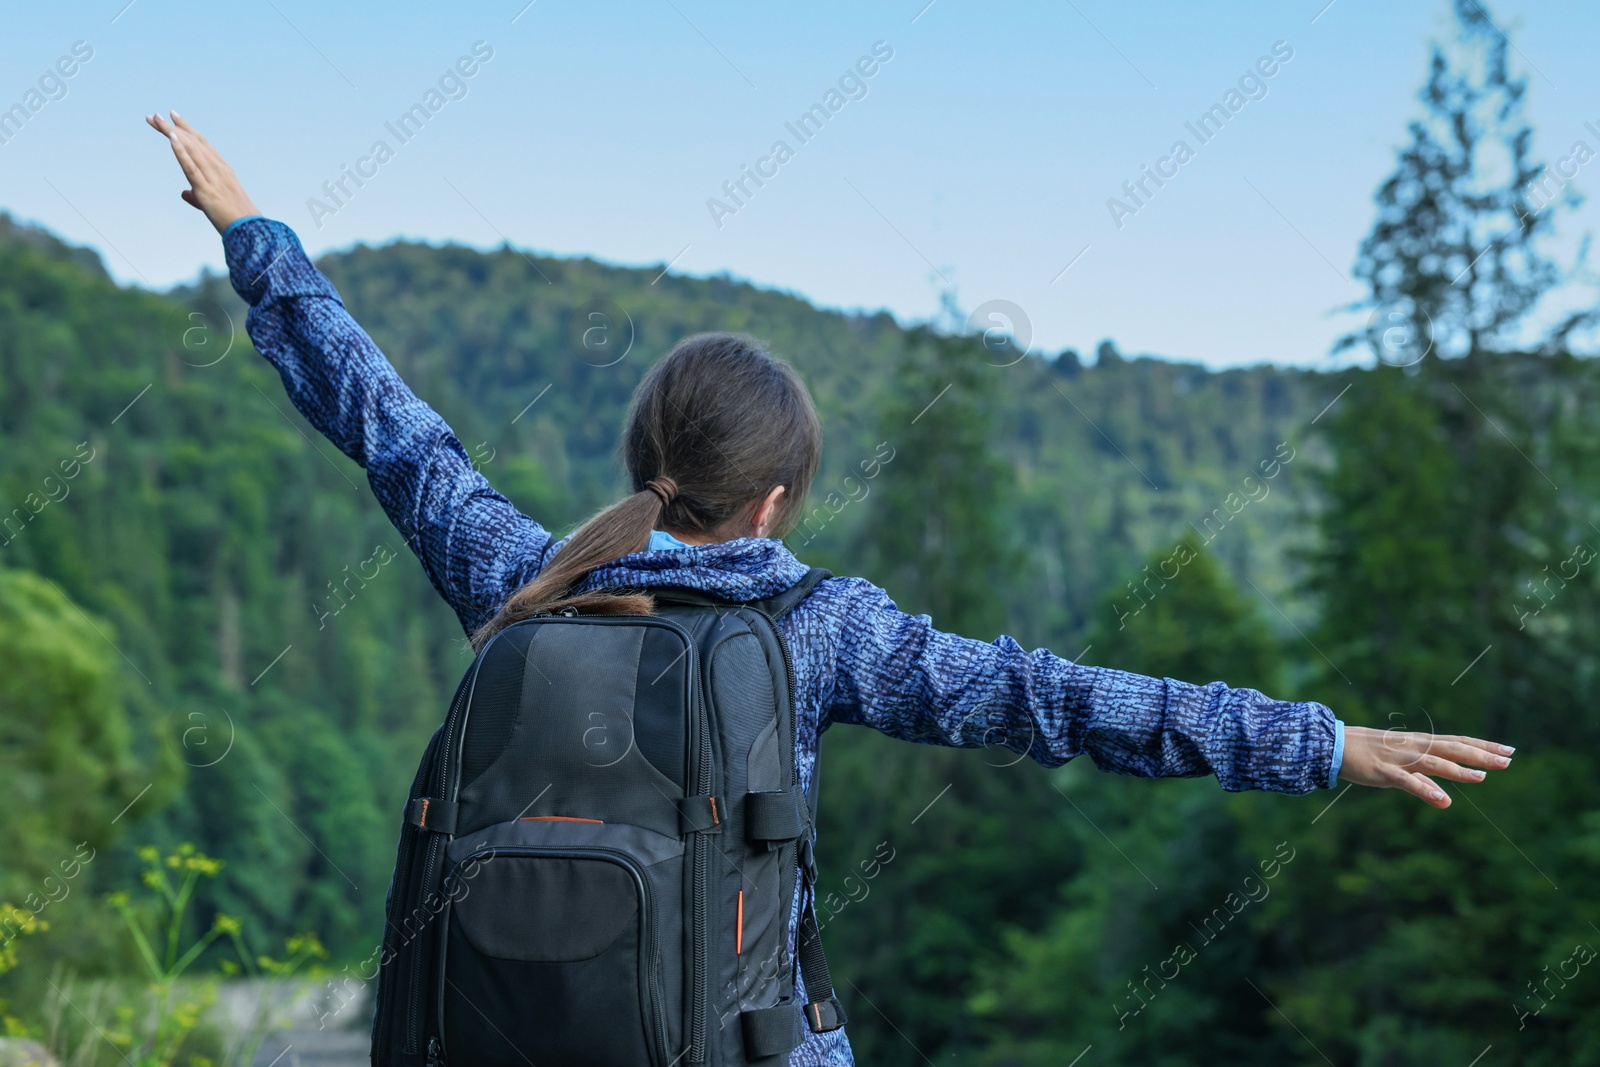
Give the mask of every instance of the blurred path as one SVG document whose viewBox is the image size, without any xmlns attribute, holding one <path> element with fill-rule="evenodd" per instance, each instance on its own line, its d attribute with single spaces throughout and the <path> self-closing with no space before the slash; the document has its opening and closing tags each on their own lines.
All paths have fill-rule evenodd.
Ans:
<svg viewBox="0 0 1600 1067">
<path fill-rule="evenodd" d="M 345 1030 L 290 1029 L 269 1037 L 255 1058 L 252 1067 L 368 1067 L 370 1060 L 369 1048 L 370 1033 L 364 1028 Z"/>
</svg>

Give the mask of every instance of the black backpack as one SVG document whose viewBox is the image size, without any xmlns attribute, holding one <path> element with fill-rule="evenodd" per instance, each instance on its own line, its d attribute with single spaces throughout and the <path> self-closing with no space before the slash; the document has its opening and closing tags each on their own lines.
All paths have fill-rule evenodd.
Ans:
<svg viewBox="0 0 1600 1067">
<path fill-rule="evenodd" d="M 795 768 L 794 669 L 776 621 L 829 574 L 814 568 L 793 589 L 765 601 L 739 605 L 691 590 L 652 590 L 658 614 L 644 616 L 543 615 L 502 629 L 476 656 L 424 756 L 408 800 L 388 902 L 371 1052 L 374 1067 L 689 1067 L 742 1064 L 786 1065 L 808 1026 L 819 1033 L 843 1026 L 810 906 L 801 915 L 797 943 L 809 1004 L 798 1004 L 787 936 L 799 878 L 811 885 L 815 795 L 804 797 Z"/>
</svg>

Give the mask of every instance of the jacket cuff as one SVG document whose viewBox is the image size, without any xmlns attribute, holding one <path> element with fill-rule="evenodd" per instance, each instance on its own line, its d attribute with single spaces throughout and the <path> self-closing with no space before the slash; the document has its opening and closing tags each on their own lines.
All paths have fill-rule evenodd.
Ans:
<svg viewBox="0 0 1600 1067">
<path fill-rule="evenodd" d="M 270 296 L 274 298 L 307 296 L 340 300 L 336 290 L 309 261 L 297 236 L 287 224 L 260 216 L 246 216 L 229 225 L 223 233 L 224 250 L 231 284 L 240 297 L 254 308 Z"/>
<path fill-rule="evenodd" d="M 223 240 L 226 242 L 230 233 L 243 223 L 259 219 L 264 219 L 264 216 L 258 214 L 252 215 L 242 216 L 229 224 L 224 230 L 221 235 Z"/>
<path fill-rule="evenodd" d="M 1334 744 L 1329 773 L 1325 785 L 1328 789 L 1337 787 L 1342 766 L 1345 746 L 1345 725 L 1342 720 L 1335 718 L 1334 723 Z"/>
</svg>

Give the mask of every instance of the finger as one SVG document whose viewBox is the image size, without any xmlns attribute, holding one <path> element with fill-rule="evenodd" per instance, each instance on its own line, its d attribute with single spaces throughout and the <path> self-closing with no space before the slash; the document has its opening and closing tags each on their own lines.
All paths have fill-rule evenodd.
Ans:
<svg viewBox="0 0 1600 1067">
<path fill-rule="evenodd" d="M 197 209 L 202 210 L 201 206 L 191 190 L 181 190 L 180 197 L 191 206 Z"/>
<path fill-rule="evenodd" d="M 196 151 L 210 147 L 203 135 L 190 123 L 175 111 L 169 111 L 169 115 L 172 125 L 184 133 Z"/>
<path fill-rule="evenodd" d="M 169 114 L 174 124 L 199 139 L 204 142 L 204 138 L 196 128 L 178 113 L 170 110 Z"/>
<path fill-rule="evenodd" d="M 1511 763 L 1508 747 L 1474 738 L 1456 735 L 1437 735 L 1422 733 L 1391 734 L 1385 744 L 1392 752 L 1439 755 L 1456 761 L 1494 769 L 1502 769 Z"/>
<path fill-rule="evenodd" d="M 184 133 L 175 130 L 168 138 L 186 176 L 194 186 L 203 183 L 206 177 L 205 169 L 194 153 L 193 145 Z"/>
<path fill-rule="evenodd" d="M 1395 785 L 1414 795 L 1435 808 L 1443 809 L 1450 806 L 1450 798 L 1430 779 L 1423 774 L 1413 773 L 1404 773 L 1402 778 Z"/>
<path fill-rule="evenodd" d="M 1516 752 L 1514 747 L 1473 737 L 1458 735 L 1438 735 L 1439 740 L 1457 743 L 1478 748 L 1488 752 L 1500 755 L 1509 756 Z"/>
<path fill-rule="evenodd" d="M 1424 774 L 1459 782 L 1474 783 L 1484 780 L 1486 772 L 1479 769 L 1464 767 L 1447 759 L 1432 755 L 1423 757 L 1407 768 L 1410 772 Z"/>
<path fill-rule="evenodd" d="M 198 146 L 195 154 L 221 162 L 220 155 L 205 137 L 188 121 L 175 111 L 171 111 L 170 115 L 175 125 L 186 133 L 191 140 L 191 144 Z"/>
<path fill-rule="evenodd" d="M 1427 750 L 1428 754 L 1472 766 L 1494 769 L 1503 769 L 1511 764 L 1511 758 L 1488 749 L 1453 740 L 1436 739 L 1434 744 Z"/>
<path fill-rule="evenodd" d="M 157 114 L 153 114 L 145 116 L 145 122 L 164 136 L 168 133 L 164 120 Z"/>
<path fill-rule="evenodd" d="M 169 145 L 185 176 L 192 184 L 199 179 L 199 169 L 192 157 L 188 145 L 184 143 L 181 133 L 168 125 L 163 131 L 167 138 Z"/>
</svg>

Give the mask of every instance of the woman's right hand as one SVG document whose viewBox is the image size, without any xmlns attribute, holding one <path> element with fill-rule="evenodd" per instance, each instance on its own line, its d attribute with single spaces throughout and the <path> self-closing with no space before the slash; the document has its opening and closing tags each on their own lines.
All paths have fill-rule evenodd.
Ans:
<svg viewBox="0 0 1600 1067">
<path fill-rule="evenodd" d="M 260 214 L 230 166 L 207 140 L 176 112 L 170 112 L 170 122 L 157 114 L 147 116 L 146 122 L 167 139 L 191 187 L 180 194 L 187 203 L 203 212 L 219 233 L 239 218 Z"/>
<path fill-rule="evenodd" d="M 1504 769 L 1511 764 L 1512 747 L 1469 737 L 1346 726 L 1344 755 L 1339 777 L 1357 784 L 1380 788 L 1400 788 L 1441 809 L 1450 806 L 1450 798 L 1431 780 L 1430 776 L 1466 783 L 1482 782 L 1487 772 L 1475 768 Z"/>
</svg>

